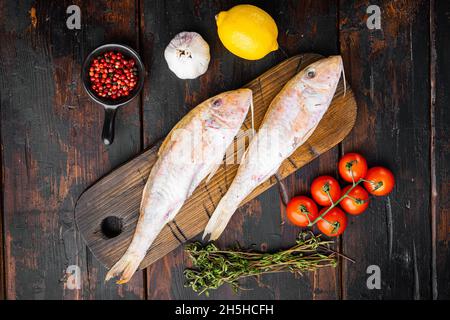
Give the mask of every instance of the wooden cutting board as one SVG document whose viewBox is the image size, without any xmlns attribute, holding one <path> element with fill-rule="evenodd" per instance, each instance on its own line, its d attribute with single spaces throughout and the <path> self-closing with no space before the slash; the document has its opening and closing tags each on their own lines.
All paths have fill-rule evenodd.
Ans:
<svg viewBox="0 0 450 320">
<path fill-rule="evenodd" d="M 159 143 L 104 177 L 84 192 L 77 201 L 75 216 L 78 229 L 91 251 L 101 263 L 108 267 L 112 266 L 124 253 L 130 242 L 137 222 L 142 192 L 151 168 L 155 162 Z M 215 207 L 228 188 L 236 173 L 238 165 L 222 165 L 209 183 L 202 182 L 193 194 L 186 202 L 174 220 L 165 227 L 155 241 L 139 267 L 144 268 L 170 252 L 183 243 L 202 232 Z M 279 174 L 283 179 L 342 141 L 352 128 L 356 120 L 357 108 L 351 89 L 347 85 L 347 91 L 344 95 L 342 78 L 331 105 L 311 137 L 288 159 L 280 167 Z M 316 54 L 301 54 L 285 60 L 245 86 L 253 90 L 255 127 L 258 128 L 271 101 L 289 79 L 306 66 L 322 57 Z M 256 189 L 244 202 L 251 200 L 275 184 L 277 180 L 273 177 Z M 251 127 L 250 111 L 242 129 L 247 129 Z M 235 152 L 242 154 L 240 149 Z"/>
</svg>

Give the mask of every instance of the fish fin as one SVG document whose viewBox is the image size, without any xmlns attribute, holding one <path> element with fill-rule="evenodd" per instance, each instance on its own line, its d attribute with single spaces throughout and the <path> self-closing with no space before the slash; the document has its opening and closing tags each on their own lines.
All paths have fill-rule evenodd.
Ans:
<svg viewBox="0 0 450 320">
<path fill-rule="evenodd" d="M 220 163 L 218 164 L 214 164 L 214 167 L 213 165 L 212 169 L 209 174 L 205 181 L 205 183 L 208 183 L 210 180 L 215 174 L 222 164 Z"/>
<path fill-rule="evenodd" d="M 163 152 L 169 148 L 173 138 L 174 133 L 178 130 L 186 126 L 186 124 L 190 122 L 192 118 L 196 116 L 197 112 L 199 112 L 194 109 L 190 112 L 179 121 L 172 129 L 166 137 L 160 147 L 158 151 L 158 156 L 161 156 L 162 152 Z"/>
<path fill-rule="evenodd" d="M 222 201 L 221 201 L 211 217 L 204 231 L 202 238 L 204 241 L 209 234 L 209 241 L 213 241 L 220 237 L 237 208 L 232 208 L 226 207 Z"/>
<path fill-rule="evenodd" d="M 238 162 L 236 163 L 241 164 L 246 157 L 246 156 L 248 152 L 249 148 L 247 147 L 242 154 L 242 155 L 239 160 L 239 157 L 237 160 Z M 250 139 L 249 144 L 251 141 Z"/>
<path fill-rule="evenodd" d="M 250 101 L 251 118 L 252 135 L 251 139 L 250 140 L 255 136 L 255 132 L 254 117 L 254 110 L 253 97 Z"/>
<path fill-rule="evenodd" d="M 190 185 L 187 191 L 186 198 L 186 199 L 190 197 L 195 190 L 199 183 L 200 182 L 199 179 L 198 175 L 193 177 Z"/>
<path fill-rule="evenodd" d="M 202 175 L 198 175 L 193 178 L 193 179 L 187 193 L 187 198 L 190 197 L 195 190 L 196 189 L 203 178 Z M 211 170 L 207 171 L 210 172 L 205 181 L 205 183 L 208 183 L 210 180 L 215 174 L 219 168 L 220 168 L 221 164 L 215 164 L 211 166 Z"/>
<path fill-rule="evenodd" d="M 111 279 L 115 277 L 120 276 L 119 280 L 115 283 L 120 284 L 127 283 L 131 278 L 138 268 L 142 260 L 143 259 L 135 255 L 129 253 L 125 253 L 121 258 L 108 272 L 106 276 L 105 281 L 109 281 Z"/>
<path fill-rule="evenodd" d="M 238 163 L 242 163 L 241 162 L 245 157 L 248 152 L 248 151 L 250 144 L 255 137 L 256 135 L 255 127 L 254 122 L 254 111 L 253 98 L 250 103 L 251 117 L 251 128 L 252 130 L 251 135 L 249 138 L 248 145 L 245 149 L 242 155 L 241 159 L 238 159 Z"/>
<path fill-rule="evenodd" d="M 342 62 L 342 72 L 344 87 L 344 92 L 343 96 L 345 97 L 347 89 L 346 80 L 344 67 Z"/>
</svg>

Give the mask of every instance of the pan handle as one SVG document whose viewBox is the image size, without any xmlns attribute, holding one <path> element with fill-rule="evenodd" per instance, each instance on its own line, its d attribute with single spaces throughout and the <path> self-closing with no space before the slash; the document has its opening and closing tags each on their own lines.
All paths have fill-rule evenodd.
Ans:
<svg viewBox="0 0 450 320">
<path fill-rule="evenodd" d="M 113 143 L 114 137 L 114 129 L 116 113 L 117 108 L 105 108 L 105 115 L 103 129 L 102 134 L 102 138 L 103 142 L 105 145 L 109 145 Z"/>
</svg>

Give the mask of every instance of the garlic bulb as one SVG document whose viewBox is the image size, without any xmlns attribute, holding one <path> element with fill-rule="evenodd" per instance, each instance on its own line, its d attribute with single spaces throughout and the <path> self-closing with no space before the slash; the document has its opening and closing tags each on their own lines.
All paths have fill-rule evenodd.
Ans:
<svg viewBox="0 0 450 320">
<path fill-rule="evenodd" d="M 208 68 L 210 57 L 209 45 L 207 43 L 197 32 L 181 32 L 174 37 L 166 48 L 164 54 L 166 60 L 170 70 L 176 74 L 176 76 L 182 79 L 194 79 L 205 73 Z"/>
</svg>

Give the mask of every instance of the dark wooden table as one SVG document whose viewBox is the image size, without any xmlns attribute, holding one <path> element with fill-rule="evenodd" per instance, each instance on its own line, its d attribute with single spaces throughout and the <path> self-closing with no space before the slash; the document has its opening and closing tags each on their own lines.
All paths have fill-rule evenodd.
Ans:
<svg viewBox="0 0 450 320">
<path fill-rule="evenodd" d="M 99 178 L 162 138 L 183 115 L 204 99 L 220 92 L 239 87 L 287 57 L 303 52 L 315 52 L 327 55 L 340 53 L 344 59 L 347 79 L 355 93 L 359 109 L 356 127 L 344 142 L 285 180 L 290 196 L 307 192 L 311 180 L 319 174 L 336 174 L 336 162 L 341 154 L 353 150 L 362 152 L 371 164 L 387 165 L 396 173 L 397 184 L 392 194 L 372 202 L 367 213 L 351 220 L 347 232 L 337 240 L 336 249 L 353 258 L 357 263 L 341 260 L 338 267 L 298 277 L 288 274 L 265 276 L 258 282 L 249 279 L 242 285 L 252 289 L 235 295 L 226 285 L 211 294 L 211 298 L 234 299 L 450 299 L 450 255 L 449 166 L 450 2 L 445 0 L 423 1 L 251 1 L 269 12 L 278 24 L 280 49 L 257 62 L 245 61 L 230 54 L 217 39 L 214 15 L 235 5 L 240 1 L 105 1 L 23 1 L 3 0 L 0 5 L 0 66 L 2 193 L 0 225 L 4 231 L 0 247 L 0 299 L 203 299 L 184 286 L 183 270 L 187 259 L 181 247 L 142 272 L 138 272 L 129 284 L 122 286 L 103 282 L 106 271 L 84 245 L 74 225 L 74 206 L 80 194 Z M 80 66 L 85 56 L 96 46 L 109 42 L 125 43 L 138 50 L 148 71 L 144 90 L 140 98 L 119 111 L 115 143 L 105 147 L 100 140 L 103 110 L 88 99 L 80 80 Z M 273 188 L 239 210 L 218 244 L 225 245 L 238 241 L 243 247 L 270 250 L 291 245 L 299 230 L 287 223 L 277 189 Z M 181 81 L 168 70 L 162 52 L 173 36 L 184 29 L 200 32 L 210 45 L 212 58 L 208 72 L 197 80 Z M 82 30 L 68 30 L 66 8 L 75 3 L 81 8 Z M 373 3 L 381 7 L 381 30 L 371 30 L 366 27 L 367 7 Z M 381 290 L 369 290 L 366 285 L 368 265 L 379 265 L 381 272 Z M 81 288 L 73 290 L 66 282 L 66 268 L 77 264 L 81 270 Z"/>
</svg>

